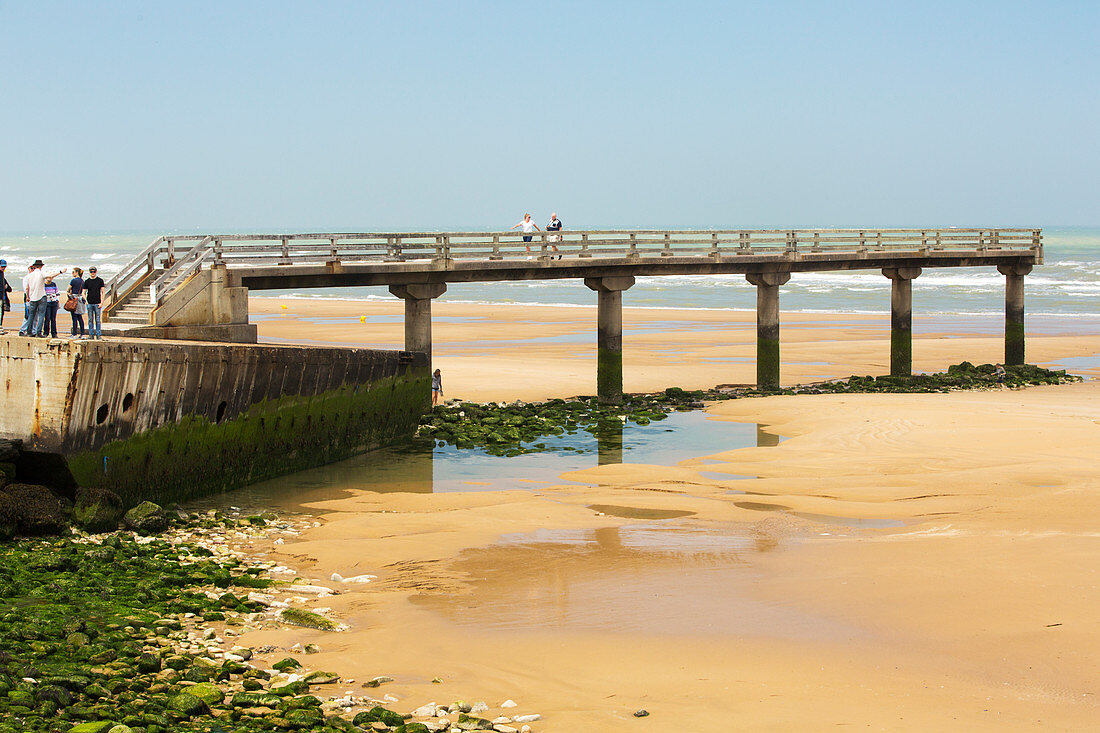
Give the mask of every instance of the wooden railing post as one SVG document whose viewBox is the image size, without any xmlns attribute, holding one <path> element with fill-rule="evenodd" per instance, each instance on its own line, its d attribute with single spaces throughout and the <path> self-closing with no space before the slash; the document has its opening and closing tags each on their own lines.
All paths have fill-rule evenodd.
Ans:
<svg viewBox="0 0 1100 733">
<path fill-rule="evenodd" d="M 578 257 L 585 258 L 590 258 L 591 254 L 588 250 L 589 245 L 588 234 L 584 233 L 582 236 L 581 250 L 578 254 Z"/>
<path fill-rule="evenodd" d="M 662 257 L 670 257 L 674 255 L 674 254 L 671 248 L 671 234 L 665 233 L 663 237 L 664 240 L 663 247 L 661 254 Z"/>
<path fill-rule="evenodd" d="M 492 243 L 493 247 L 492 252 L 489 257 L 489 259 L 494 261 L 503 260 L 503 256 L 500 250 L 500 246 L 499 235 L 494 234 L 492 238 Z"/>
<path fill-rule="evenodd" d="M 281 258 L 278 264 L 281 265 L 290 265 L 291 261 L 289 257 L 289 252 L 288 239 L 284 237 L 281 241 Z"/>
</svg>

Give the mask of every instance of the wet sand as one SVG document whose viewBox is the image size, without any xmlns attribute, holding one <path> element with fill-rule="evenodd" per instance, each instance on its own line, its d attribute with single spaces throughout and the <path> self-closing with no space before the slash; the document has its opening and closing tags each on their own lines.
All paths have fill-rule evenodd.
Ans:
<svg viewBox="0 0 1100 733">
<path fill-rule="evenodd" d="M 347 491 L 305 504 L 325 524 L 284 545 L 255 547 L 315 578 L 370 573 L 380 577 L 369 585 L 348 585 L 324 603 L 354 626 L 344 634 L 284 629 L 248 634 L 247 645 L 318 642 L 324 650 L 306 661 L 360 681 L 383 673 L 397 679 L 384 687 L 402 709 L 459 698 L 520 702 L 517 711 L 543 714 L 535 730 L 620 731 L 679 729 L 813 730 L 847 725 L 895 729 L 1087 729 L 1097 720 L 1100 584 L 1100 481 L 1094 464 L 1100 442 L 1100 383 L 1023 390 L 921 395 L 828 395 L 736 400 L 709 408 L 715 419 L 762 423 L 788 438 L 777 446 L 745 448 L 671 466 L 608 465 L 553 477 L 529 490 L 431 494 Z M 437 362 L 455 395 L 477 400 L 564 396 L 589 391 L 594 369 L 591 343 L 522 344 L 532 334 L 573 338 L 593 327 L 594 313 L 583 308 L 494 308 L 439 304 L 434 314 L 457 319 L 436 325 Z M 752 313 L 730 326 L 728 312 L 626 311 L 627 328 L 657 331 L 625 338 L 627 390 L 752 381 L 753 363 L 701 360 L 752 355 Z M 785 382 L 805 373 L 883 373 L 888 349 L 884 321 L 798 316 L 783 331 Z M 369 324 L 306 324 L 271 300 L 273 319 L 259 321 L 261 336 L 392 346 L 402 337 L 400 320 Z M 996 361 L 1002 347 L 999 337 L 918 338 L 913 351 L 917 369 L 940 369 L 959 360 Z M 1030 361 L 1097 354 L 1096 337 L 1031 337 Z M 348 317 L 347 306 L 309 303 L 309 316 Z M 398 304 L 355 305 L 372 319 L 401 313 Z M 793 365 L 797 353 L 819 364 Z M 641 707 L 652 714 L 641 721 L 630 714 Z"/>
</svg>

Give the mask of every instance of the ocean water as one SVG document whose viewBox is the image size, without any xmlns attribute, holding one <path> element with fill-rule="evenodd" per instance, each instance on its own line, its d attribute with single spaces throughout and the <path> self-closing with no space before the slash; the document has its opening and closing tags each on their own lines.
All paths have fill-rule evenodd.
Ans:
<svg viewBox="0 0 1100 733">
<path fill-rule="evenodd" d="M 1100 227 L 1046 227 L 1044 231 L 1045 263 L 1026 278 L 1027 315 L 1057 318 L 1100 316 Z M 18 280 L 35 258 L 43 258 L 49 267 L 97 266 L 104 279 L 112 276 L 162 232 L 114 233 L 0 233 L 0 256 L 9 261 L 8 274 Z M 889 311 L 889 281 L 876 271 L 795 274 L 781 292 L 781 306 L 784 311 L 815 313 L 884 313 Z M 926 269 L 913 285 L 915 317 L 949 315 L 997 316 L 1003 313 L 1004 278 L 991 268 L 953 268 L 936 271 Z M 642 277 L 624 296 L 624 306 L 659 308 L 755 309 L 755 290 L 742 276 L 702 276 Z M 596 296 L 578 280 L 550 280 L 515 283 L 477 283 L 449 285 L 444 301 L 496 303 L 594 305 Z M 383 287 L 362 287 L 271 291 L 265 294 L 293 298 L 393 299 Z"/>
</svg>

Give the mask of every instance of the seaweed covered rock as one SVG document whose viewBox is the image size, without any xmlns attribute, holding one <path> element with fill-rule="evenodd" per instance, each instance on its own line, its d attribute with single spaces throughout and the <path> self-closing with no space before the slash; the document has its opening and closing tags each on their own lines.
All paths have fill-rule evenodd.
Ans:
<svg viewBox="0 0 1100 733">
<path fill-rule="evenodd" d="M 163 508 L 153 502 L 145 501 L 126 512 L 123 517 L 123 521 L 126 527 L 140 534 L 147 535 L 158 534 L 168 529 L 168 520 Z"/>
<path fill-rule="evenodd" d="M 115 530 L 124 513 L 124 508 L 121 498 L 111 490 L 99 488 L 86 488 L 79 491 L 73 510 L 73 522 L 79 527 L 89 532 L 105 532 Z"/>
<path fill-rule="evenodd" d="M 68 733 L 108 733 L 117 725 L 111 721 L 94 721 L 92 722 L 80 723 L 69 729 Z"/>
<path fill-rule="evenodd" d="M 293 625 L 316 629 L 324 631 L 338 631 L 342 629 L 341 625 L 319 614 L 306 610 L 293 607 L 282 609 L 280 616 L 282 620 Z"/>
<path fill-rule="evenodd" d="M 186 692 L 200 699 L 208 706 L 213 706 L 221 704 L 225 698 L 225 692 L 215 685 L 210 683 L 201 683 L 188 687 Z"/>
<path fill-rule="evenodd" d="M 401 715 L 378 705 L 368 711 L 364 711 L 357 714 L 353 719 L 352 723 L 356 726 L 367 726 L 372 723 L 379 722 L 389 726 L 399 726 L 404 724 L 405 718 Z"/>
<path fill-rule="evenodd" d="M 207 704 L 200 698 L 188 692 L 180 692 L 168 700 L 168 709 L 189 717 L 197 716 L 207 712 L 208 708 Z"/>
<path fill-rule="evenodd" d="M 4 491 L 15 505 L 16 529 L 18 533 L 31 536 L 57 534 L 67 527 L 67 517 L 62 500 L 42 485 L 15 483 L 5 487 Z"/>
</svg>

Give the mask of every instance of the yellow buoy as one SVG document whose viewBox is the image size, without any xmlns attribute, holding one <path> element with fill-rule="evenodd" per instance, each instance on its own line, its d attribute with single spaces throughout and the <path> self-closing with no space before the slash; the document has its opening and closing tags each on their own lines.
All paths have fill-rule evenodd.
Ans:
<svg viewBox="0 0 1100 733">
<path fill-rule="evenodd" d="M 285 310 L 289 307 L 288 306 L 284 304 L 280 307 L 284 310 Z"/>
<path fill-rule="evenodd" d="M 360 322 L 365 324 L 366 320 L 366 316 L 364 315 L 365 316 L 360 316 Z"/>
</svg>

